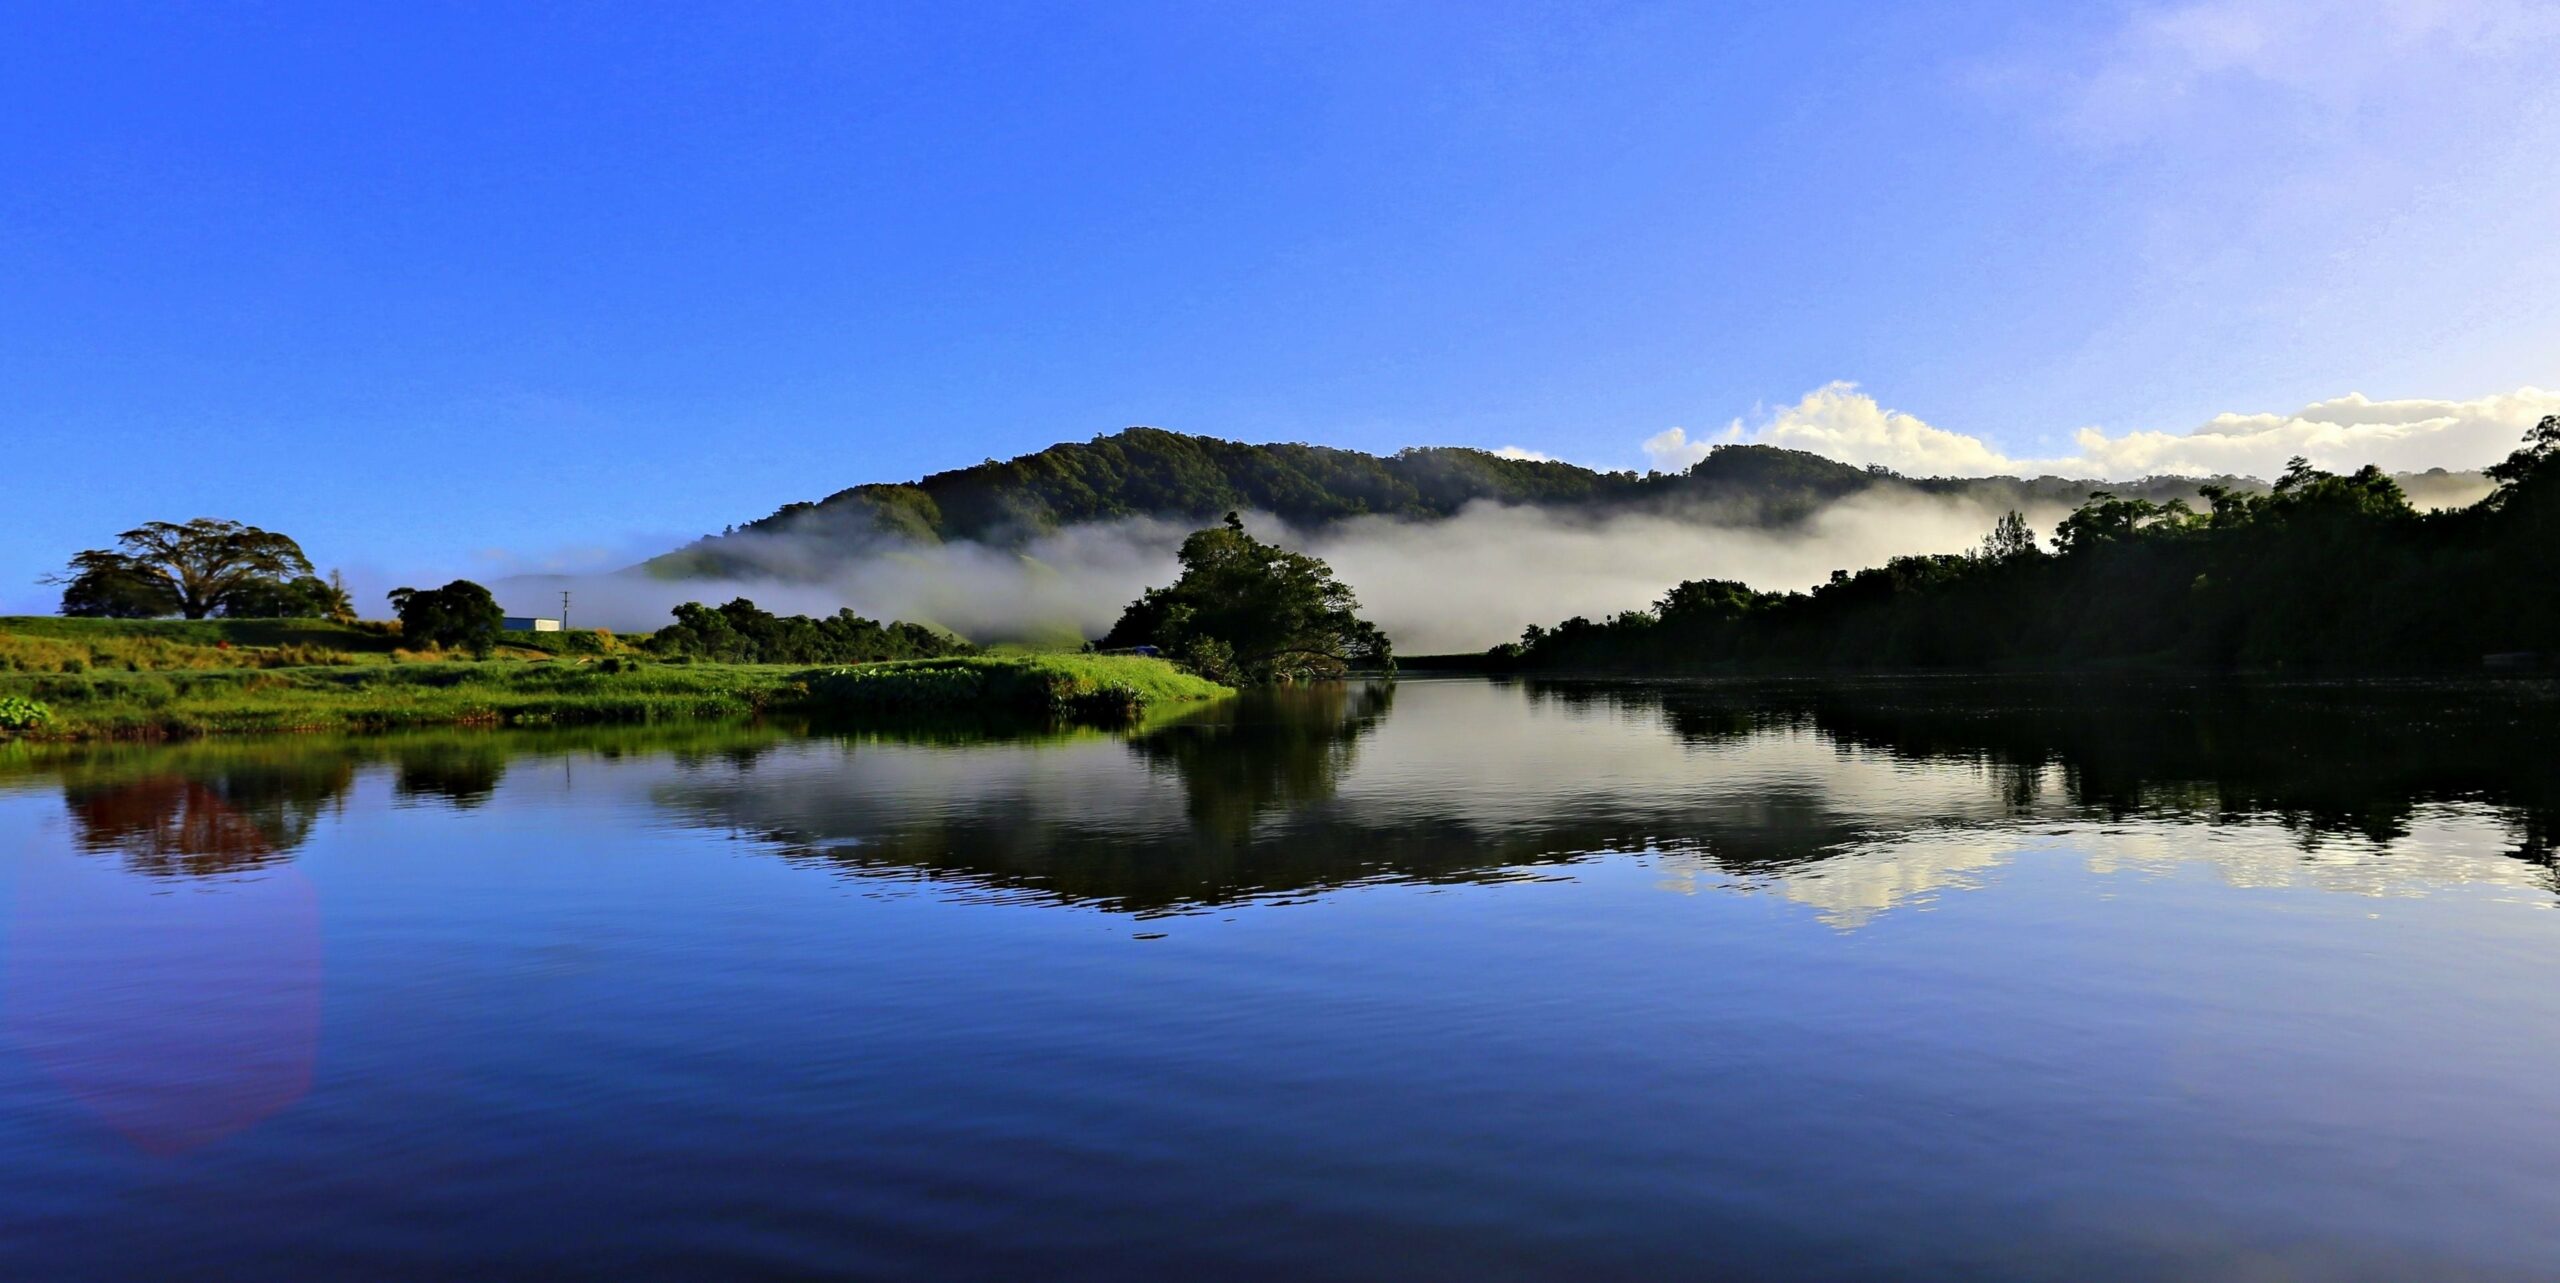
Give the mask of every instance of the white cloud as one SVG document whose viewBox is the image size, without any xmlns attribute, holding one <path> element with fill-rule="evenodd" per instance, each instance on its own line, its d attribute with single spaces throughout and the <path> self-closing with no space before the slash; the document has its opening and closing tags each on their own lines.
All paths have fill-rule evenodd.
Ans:
<svg viewBox="0 0 2560 1283">
<path fill-rule="evenodd" d="M 1690 438 L 1684 428 L 1675 426 L 1646 439 L 1641 446 L 1653 471 L 1681 472 L 1701 461 L 1719 444 L 1739 440 L 1742 429 L 1738 420 L 1718 437 Z"/>
<path fill-rule="evenodd" d="M 2541 417 L 2560 412 L 2560 392 L 2531 388 L 2463 401 L 2424 399 L 2375 400 L 2358 393 L 2314 403 L 2291 413 L 2224 413 L 2189 431 L 2138 430 L 2112 434 L 2097 426 L 2075 433 L 2076 454 L 2055 458 L 2013 457 L 1973 434 L 1936 427 L 1911 414 L 1887 408 L 1849 382 L 1836 382 L 1814 390 L 1742 437 L 1752 442 L 1804 450 L 1854 464 L 1882 464 L 1909 475 L 2057 475 L 2125 479 L 2154 474 L 2275 476 L 2294 455 L 2331 470 L 2351 470 L 2370 462 L 2395 472 L 2477 468 L 2505 457 Z M 1644 442 L 1648 457 L 1703 457 L 1707 447 L 1674 429 Z"/>
<path fill-rule="evenodd" d="M 2477 468 L 2505 457 L 2541 417 L 2560 412 L 2560 393 L 2525 387 L 2515 392 L 2464 401 L 2411 399 L 2378 401 L 2356 394 L 2315 403 L 2290 414 L 2221 414 L 2187 434 L 2142 430 L 2113 436 L 2094 428 L 2081 429 L 2074 441 L 2094 476 L 2127 476 L 2167 472 L 2233 472 L 2270 477 L 2296 454 L 2330 470 L 2348 470 L 2371 462 L 2392 471 L 2421 471 L 2431 467 Z"/>
<path fill-rule="evenodd" d="M 1798 404 L 1780 411 L 1753 436 L 1756 442 L 1807 451 L 1861 464 L 1878 463 L 1915 475 L 1984 475 L 2012 471 L 2017 465 L 1978 437 L 1933 427 L 1915 416 L 1883 407 L 1849 382 L 1835 382 L 1808 393 Z"/>
<path fill-rule="evenodd" d="M 1540 462 L 1552 462 L 1557 460 L 1555 456 L 1516 445 L 1505 445 L 1491 451 L 1496 457 L 1513 460 Z"/>
</svg>

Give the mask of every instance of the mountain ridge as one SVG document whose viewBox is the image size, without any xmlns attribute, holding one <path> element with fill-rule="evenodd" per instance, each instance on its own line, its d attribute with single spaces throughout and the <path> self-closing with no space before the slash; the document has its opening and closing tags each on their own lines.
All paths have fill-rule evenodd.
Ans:
<svg viewBox="0 0 2560 1283">
<path fill-rule="evenodd" d="M 1063 442 L 1020 456 L 930 474 L 914 481 L 860 483 L 813 501 L 787 503 L 773 513 L 649 560 L 639 568 L 658 578 L 715 577 L 772 570 L 758 551 L 770 537 L 864 549 L 883 543 L 933 544 L 968 541 L 1013 548 L 1060 527 L 1132 518 L 1206 522 L 1231 509 L 1268 513 L 1298 528 L 1317 528 L 1362 516 L 1436 521 L 1484 500 L 1596 516 L 1643 510 L 1722 524 L 1777 528 L 1801 522 L 1833 502 L 1874 491 L 1969 498 L 1995 510 L 2074 507 L 2096 489 L 2157 502 L 2196 498 L 2203 485 L 2262 491 L 2267 483 L 2254 478 L 2159 476 L 2116 482 L 2060 477 L 1911 478 L 1880 467 L 1858 467 L 1812 453 L 1758 444 L 1726 444 L 1680 473 L 1604 471 L 1562 461 L 1517 459 L 1462 445 L 1408 447 L 1389 455 L 1301 443 L 1252 444 L 1149 427 L 1132 427 L 1083 442 Z M 2418 503 L 2423 487 L 2449 502 L 2488 485 L 2478 474 L 2437 471 L 2400 477 Z"/>
</svg>

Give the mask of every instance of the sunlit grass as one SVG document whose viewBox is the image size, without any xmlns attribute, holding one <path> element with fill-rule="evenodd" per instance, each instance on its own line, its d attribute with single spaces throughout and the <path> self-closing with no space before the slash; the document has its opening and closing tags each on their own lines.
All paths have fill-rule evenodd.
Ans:
<svg viewBox="0 0 2560 1283">
<path fill-rule="evenodd" d="M 533 726 L 750 718 L 769 711 L 852 719 L 907 717 L 1057 719 L 1108 723 L 1135 720 L 1155 708 L 1207 699 L 1227 692 L 1156 659 L 1059 655 L 910 661 L 813 669 L 806 666 L 636 662 L 628 659 L 345 664 L 266 668 L 0 673 L 0 696 L 36 701 L 51 711 L 47 724 L 22 732 L 30 737 L 136 739 L 294 731 L 366 731 L 438 725 Z"/>
</svg>

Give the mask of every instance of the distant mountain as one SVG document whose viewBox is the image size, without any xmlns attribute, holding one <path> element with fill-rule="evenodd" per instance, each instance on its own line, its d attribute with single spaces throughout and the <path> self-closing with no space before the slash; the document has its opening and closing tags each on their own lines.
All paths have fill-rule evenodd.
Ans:
<svg viewBox="0 0 2560 1283">
<path fill-rule="evenodd" d="M 2160 501 L 2195 498 L 2203 483 L 2262 490 L 2254 479 L 2155 477 L 2127 483 L 2058 478 L 1907 478 L 1881 468 L 1860 468 L 1806 452 L 1756 445 L 1723 446 L 1683 473 L 1602 472 L 1563 462 L 1522 460 L 1464 447 L 1415 447 L 1387 456 L 1306 444 L 1249 444 L 1137 426 L 1085 443 L 1062 443 L 1028 455 L 934 474 L 915 482 L 861 484 L 812 502 L 792 502 L 767 516 L 644 563 L 646 572 L 665 579 L 773 572 L 772 536 L 787 536 L 796 551 L 789 564 L 808 566 L 807 549 L 841 543 L 848 555 L 888 542 L 937 543 L 967 540 L 1012 547 L 1061 527 L 1135 517 L 1205 523 L 1230 510 L 1270 513 L 1303 530 L 1367 515 L 1425 521 L 1448 517 L 1478 500 L 1603 516 L 1641 510 L 1722 525 L 1786 526 L 1846 497 L 1878 491 L 1963 497 L 1993 509 L 2039 510 L 2074 506 L 2096 489 Z M 2489 488 L 2477 473 L 2437 473 L 2403 479 L 2417 502 L 2468 501 Z"/>
</svg>

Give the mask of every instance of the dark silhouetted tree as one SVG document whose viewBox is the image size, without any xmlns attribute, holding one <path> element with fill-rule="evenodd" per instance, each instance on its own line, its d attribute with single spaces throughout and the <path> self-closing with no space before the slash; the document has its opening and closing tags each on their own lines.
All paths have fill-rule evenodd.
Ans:
<svg viewBox="0 0 2560 1283">
<path fill-rule="evenodd" d="M 2010 510 L 2001 519 L 1990 534 L 1986 535 L 1979 549 L 1979 556 L 1986 560 L 2004 562 L 2041 554 L 2035 535 L 2019 511 Z"/>
<path fill-rule="evenodd" d="M 200 518 L 183 523 L 153 522 L 119 534 L 117 548 L 85 550 L 73 557 L 66 572 L 45 581 L 65 586 L 61 610 L 67 615 L 139 618 L 173 615 L 199 620 L 218 613 L 251 614 L 233 605 L 264 602 L 295 579 L 311 577 L 313 569 L 297 543 L 286 536 L 233 521 Z"/>
<path fill-rule="evenodd" d="M 860 663 L 974 653 L 977 648 L 964 640 L 922 625 L 900 621 L 884 625 L 844 608 L 829 617 L 777 616 L 756 606 L 751 600 L 740 598 L 716 608 L 691 601 L 673 608 L 675 622 L 653 635 L 647 645 L 655 652 L 724 662 L 829 664 Z"/>
<path fill-rule="evenodd" d="M 1496 662 L 1535 671 L 1680 671 L 2062 666 L 2135 662 L 2224 669 L 2477 667 L 2487 655 L 2531 667 L 2560 649 L 2560 444 L 2560 415 L 2528 431 L 2522 447 L 2487 473 L 2498 489 L 2468 510 L 2417 512 L 2397 481 L 2374 466 L 2333 474 L 2297 457 L 2263 493 L 2215 483 L 2198 487 L 2210 511 L 2099 490 L 2058 525 L 2052 557 L 2038 553 L 2022 518 L 2012 511 L 1969 557 L 1900 557 L 1799 593 L 1759 594 L 1722 580 L 1678 585 L 1650 610 L 1529 628 L 1517 645 L 1497 648 Z"/>
<path fill-rule="evenodd" d="M 505 614 L 487 588 L 468 580 L 455 580 L 438 589 L 419 590 L 402 586 L 387 595 L 400 621 L 404 640 L 412 646 L 447 646 L 470 650 L 475 656 L 484 657 L 493 649 L 503 628 Z"/>
<path fill-rule="evenodd" d="M 1152 645 L 1213 679 L 1259 683 L 1336 676 L 1352 668 L 1393 668 L 1392 650 L 1384 634 L 1357 614 L 1358 600 L 1322 560 L 1254 540 L 1231 511 L 1222 524 L 1191 534 L 1178 551 L 1183 572 L 1173 585 L 1152 589 L 1130 604 L 1101 644 L 1108 649 Z"/>
<path fill-rule="evenodd" d="M 219 613 L 227 617 L 243 618 L 311 619 L 322 618 L 346 621 L 354 617 L 352 603 L 343 587 L 334 582 L 334 573 L 331 581 L 305 574 L 290 581 L 255 580 L 243 585 L 226 596 Z"/>
</svg>

